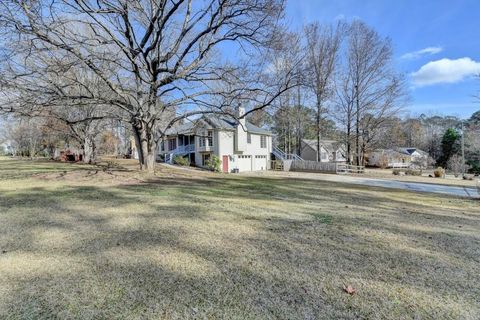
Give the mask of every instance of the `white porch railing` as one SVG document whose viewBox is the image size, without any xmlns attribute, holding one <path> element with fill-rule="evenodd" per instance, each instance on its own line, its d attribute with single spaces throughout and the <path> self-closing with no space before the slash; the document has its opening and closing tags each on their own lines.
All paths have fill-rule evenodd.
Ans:
<svg viewBox="0 0 480 320">
<path fill-rule="evenodd" d="M 166 152 L 164 157 L 165 161 L 165 163 L 170 163 L 170 165 L 173 161 L 173 158 L 178 155 L 183 155 L 194 152 L 195 150 L 195 144 L 189 144 L 191 145 L 178 146 L 176 149 L 172 150 Z"/>
<path fill-rule="evenodd" d="M 390 163 L 389 162 L 388 167 L 393 168 L 406 168 L 410 167 L 410 163 L 398 162 L 394 163 Z"/>
<path fill-rule="evenodd" d="M 303 159 L 299 156 L 296 154 L 288 154 L 283 151 L 277 147 L 273 147 L 272 152 L 277 160 L 294 160 L 303 161 Z"/>
<path fill-rule="evenodd" d="M 193 144 L 189 144 L 191 145 L 178 146 L 175 150 L 171 151 L 171 153 L 178 154 L 183 154 L 193 152 L 195 151 L 195 145 Z"/>
</svg>

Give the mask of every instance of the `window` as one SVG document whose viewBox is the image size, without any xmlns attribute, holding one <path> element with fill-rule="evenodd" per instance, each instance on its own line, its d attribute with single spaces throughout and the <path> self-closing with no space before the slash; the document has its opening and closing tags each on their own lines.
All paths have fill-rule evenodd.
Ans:
<svg viewBox="0 0 480 320">
<path fill-rule="evenodd" d="M 208 143 L 208 146 L 213 146 L 213 131 L 208 131 L 207 139 Z"/>
<path fill-rule="evenodd" d="M 266 136 L 260 136 L 260 147 L 262 148 L 266 148 Z"/>
<path fill-rule="evenodd" d="M 210 159 L 210 154 L 203 154 L 202 157 L 202 166 L 206 166 L 206 162 Z"/>
<path fill-rule="evenodd" d="M 176 148 L 176 138 L 172 138 L 174 139 L 170 139 L 169 138 L 168 143 L 169 150 L 175 150 Z"/>
<path fill-rule="evenodd" d="M 166 141 L 162 140 L 160 145 L 160 149 L 161 151 L 165 151 L 165 142 Z"/>
<path fill-rule="evenodd" d="M 251 134 L 249 133 L 247 133 L 247 143 L 250 144 L 251 144 Z"/>
<path fill-rule="evenodd" d="M 205 135 L 199 137 L 199 147 L 213 146 L 213 131 L 208 131 L 207 136 L 203 136 Z"/>
<path fill-rule="evenodd" d="M 322 150 L 321 155 L 321 159 L 324 160 L 328 159 L 328 155 L 327 152 L 323 152 Z"/>
<path fill-rule="evenodd" d="M 255 158 L 260 159 L 266 158 L 266 155 L 256 155 Z"/>
</svg>

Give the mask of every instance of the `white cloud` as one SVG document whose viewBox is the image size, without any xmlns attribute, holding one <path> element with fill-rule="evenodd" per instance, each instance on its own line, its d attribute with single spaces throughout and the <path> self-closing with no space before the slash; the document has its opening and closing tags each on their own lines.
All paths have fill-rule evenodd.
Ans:
<svg viewBox="0 0 480 320">
<path fill-rule="evenodd" d="M 411 76 L 414 86 L 423 86 L 444 83 L 455 83 L 463 80 L 468 77 L 475 75 L 480 74 L 480 62 L 477 62 L 467 57 L 453 60 L 446 58 L 439 60 L 429 62 L 421 67 L 418 71 L 412 73 Z"/>
<path fill-rule="evenodd" d="M 443 51 L 443 48 L 441 47 L 428 47 L 423 49 L 405 54 L 401 56 L 401 59 L 417 59 L 423 56 L 428 55 L 433 55 L 439 53 Z"/>
</svg>

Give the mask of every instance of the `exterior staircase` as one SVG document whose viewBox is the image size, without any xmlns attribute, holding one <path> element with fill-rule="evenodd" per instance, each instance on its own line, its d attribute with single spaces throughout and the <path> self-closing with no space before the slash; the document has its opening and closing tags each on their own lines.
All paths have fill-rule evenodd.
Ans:
<svg viewBox="0 0 480 320">
<path fill-rule="evenodd" d="M 173 160 L 175 156 L 182 156 L 191 153 L 195 151 L 195 147 L 194 143 L 189 145 L 179 146 L 174 150 L 172 150 L 164 154 L 164 162 L 166 163 L 173 164 Z"/>
<path fill-rule="evenodd" d="M 272 149 L 272 152 L 276 159 L 284 161 L 285 160 L 294 160 L 303 161 L 303 160 L 299 155 L 295 154 L 288 154 L 283 151 L 277 147 L 274 146 Z"/>
<path fill-rule="evenodd" d="M 284 169 L 284 162 L 285 160 L 289 160 L 304 161 L 299 155 L 295 154 L 290 154 L 286 153 L 277 147 L 275 145 L 272 149 L 272 153 L 274 156 L 276 160 L 271 161 L 271 170 L 279 171 L 283 171 Z"/>
</svg>

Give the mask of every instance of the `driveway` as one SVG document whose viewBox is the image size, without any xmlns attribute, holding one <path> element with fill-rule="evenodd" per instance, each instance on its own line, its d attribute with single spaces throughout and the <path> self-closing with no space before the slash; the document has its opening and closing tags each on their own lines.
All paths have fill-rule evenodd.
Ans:
<svg viewBox="0 0 480 320">
<path fill-rule="evenodd" d="M 279 173 L 292 177 L 337 182 L 378 187 L 399 189 L 420 192 L 426 192 L 443 194 L 473 198 L 478 198 L 480 197 L 476 189 L 471 187 L 451 186 L 441 185 L 428 183 L 406 182 L 394 180 L 378 179 L 344 175 L 323 174 L 315 173 L 293 172 L 286 173 Z"/>
</svg>

